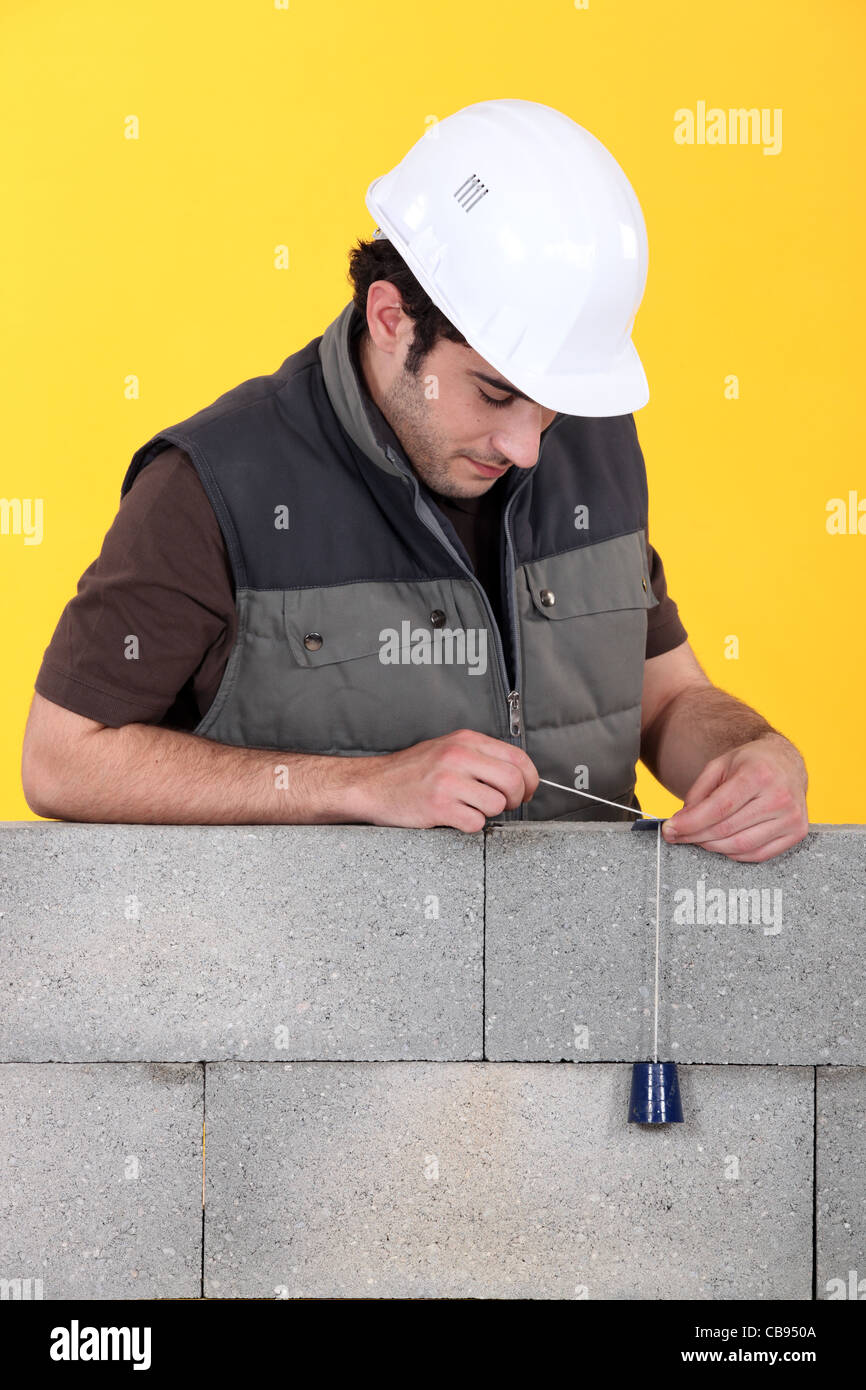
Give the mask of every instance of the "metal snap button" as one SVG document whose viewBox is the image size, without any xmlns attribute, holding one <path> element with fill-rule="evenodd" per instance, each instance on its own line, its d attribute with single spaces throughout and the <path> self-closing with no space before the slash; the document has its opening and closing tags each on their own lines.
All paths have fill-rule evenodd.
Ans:
<svg viewBox="0 0 866 1390">
<path fill-rule="evenodd" d="M 540 591 L 540 600 L 543 606 L 550 607 L 554 606 L 555 602 L 555 593 L 547 588 Z"/>
<path fill-rule="evenodd" d="M 430 622 L 435 629 L 443 626 L 446 620 L 446 615 L 444 611 L 437 609 L 433 609 L 430 614 Z"/>
<path fill-rule="evenodd" d="M 304 645 L 307 650 L 312 651 L 317 651 L 323 646 L 323 638 L 319 633 L 313 632 L 305 635 L 304 639 Z"/>
</svg>

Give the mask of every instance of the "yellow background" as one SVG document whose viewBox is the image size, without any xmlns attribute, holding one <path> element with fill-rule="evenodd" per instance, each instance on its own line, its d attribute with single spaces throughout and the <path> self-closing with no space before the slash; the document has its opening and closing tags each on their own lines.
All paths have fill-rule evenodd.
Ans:
<svg viewBox="0 0 866 1390">
<path fill-rule="evenodd" d="M 36 673 L 59 616 L 116 513 L 122 476 L 140 443 L 250 376 L 268 372 L 324 329 L 350 298 L 345 257 L 355 237 L 374 230 L 363 197 L 370 180 L 394 165 L 434 118 L 484 98 L 521 97 L 559 107 L 605 143 L 626 171 L 642 203 L 650 244 L 648 285 L 633 335 L 650 380 L 651 402 L 635 416 L 650 481 L 650 530 L 695 651 L 712 680 L 758 709 L 801 748 L 809 769 L 812 822 L 866 822 L 862 781 L 866 535 L 828 535 L 826 503 L 866 486 L 859 418 L 863 399 L 865 7 L 859 0 L 729 0 L 724 4 L 591 0 L 584 11 L 568 0 L 440 0 L 430 5 L 293 0 L 282 10 L 270 0 L 160 0 L 128 6 L 113 0 L 2 0 L 0 122 L 3 132 L 3 497 L 43 497 L 46 535 L 39 547 L 2 535 L 2 818 L 32 819 L 20 787 L 20 743 Z M 783 109 L 781 154 L 765 155 L 760 145 L 677 145 L 673 136 L 676 109 L 709 106 Z M 667 815 L 680 804 L 641 767 L 636 790 L 646 810 Z M 139 375 L 141 399 L 124 399 L 124 378 Z M 289 245 L 289 270 L 274 269 L 274 247 Z M 726 375 L 739 377 L 740 400 L 724 399 Z M 128 115 L 140 118 L 140 139 L 123 138 Z M 739 660 L 724 659 L 729 634 L 739 637 Z"/>
</svg>

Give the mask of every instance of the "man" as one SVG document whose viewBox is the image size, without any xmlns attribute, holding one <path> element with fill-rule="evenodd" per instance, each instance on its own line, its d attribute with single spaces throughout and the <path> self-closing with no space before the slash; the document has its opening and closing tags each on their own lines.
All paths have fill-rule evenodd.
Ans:
<svg viewBox="0 0 866 1390">
<path fill-rule="evenodd" d="M 351 253 L 353 300 L 324 333 L 267 376 L 244 383 L 139 448 L 123 482 L 119 514 L 45 651 L 25 736 L 22 773 L 28 804 L 40 815 L 79 820 L 188 823 L 343 822 L 481 830 L 488 819 L 628 819 L 633 813 L 636 757 L 686 803 L 664 832 L 738 860 L 766 860 L 806 834 L 806 771 L 797 750 L 759 715 L 709 682 L 693 655 L 648 536 L 645 470 L 631 412 L 647 400 L 645 377 L 628 335 L 646 276 L 646 234 L 634 192 L 604 146 L 561 113 L 528 101 L 481 102 L 449 117 L 367 192 L 378 233 Z M 547 783 L 572 783 L 586 799 Z"/>
</svg>

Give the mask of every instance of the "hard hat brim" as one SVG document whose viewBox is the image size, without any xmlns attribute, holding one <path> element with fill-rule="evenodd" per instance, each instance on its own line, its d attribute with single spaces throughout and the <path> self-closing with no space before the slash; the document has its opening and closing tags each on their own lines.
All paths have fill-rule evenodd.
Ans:
<svg viewBox="0 0 866 1390">
<path fill-rule="evenodd" d="M 620 356 L 598 372 L 583 371 L 559 376 L 548 373 L 533 374 L 524 370 L 518 374 L 499 364 L 491 364 L 514 385 L 539 404 L 560 413 L 588 417 L 605 417 L 629 414 L 645 406 L 649 400 L 649 387 L 641 361 L 632 342 L 628 340 Z"/>
</svg>

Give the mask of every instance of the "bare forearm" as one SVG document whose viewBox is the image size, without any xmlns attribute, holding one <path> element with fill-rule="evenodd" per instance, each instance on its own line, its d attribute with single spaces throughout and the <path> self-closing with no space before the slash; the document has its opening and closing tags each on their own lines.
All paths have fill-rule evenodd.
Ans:
<svg viewBox="0 0 866 1390">
<path fill-rule="evenodd" d="M 641 738 L 641 759 L 657 779 L 678 797 L 683 798 L 708 761 L 726 751 L 768 734 L 783 738 L 758 712 L 721 689 L 711 685 L 686 688 L 673 698 Z"/>
<path fill-rule="evenodd" d="M 185 824 L 329 823 L 359 820 L 354 793 L 360 759 L 233 747 L 187 733 L 135 722 L 117 729 L 103 728 L 77 741 L 74 753 L 52 768 L 39 814 L 71 821 Z"/>
</svg>

